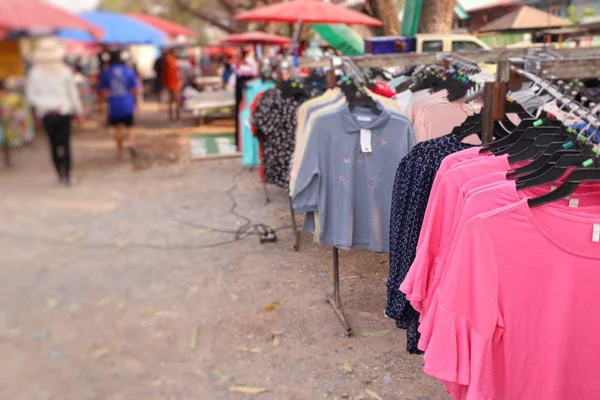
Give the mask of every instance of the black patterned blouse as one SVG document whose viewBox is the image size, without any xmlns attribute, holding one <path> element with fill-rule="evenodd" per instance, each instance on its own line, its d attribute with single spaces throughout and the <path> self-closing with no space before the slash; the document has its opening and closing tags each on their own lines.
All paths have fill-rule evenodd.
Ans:
<svg viewBox="0 0 600 400">
<path fill-rule="evenodd" d="M 472 146 L 461 142 L 453 137 L 441 137 L 417 144 L 408 156 L 401 161 L 397 169 L 392 198 L 392 204 L 390 230 L 390 267 L 387 285 L 387 295 L 386 315 L 395 320 L 398 328 L 407 329 L 407 352 L 414 354 L 420 354 L 417 346 L 419 339 L 418 325 L 419 314 L 415 311 L 399 288 L 406 276 L 416 256 L 416 251 L 418 240 L 434 178 L 444 158 L 449 155 Z"/>
<path fill-rule="evenodd" d="M 253 123 L 257 128 L 257 136 L 263 147 L 263 162 L 265 173 L 265 183 L 274 184 L 287 189 L 289 185 L 289 167 L 295 144 L 296 118 L 296 112 L 302 101 L 295 98 L 289 98 L 283 97 L 280 89 L 274 88 L 267 91 L 261 99 L 253 116 Z"/>
</svg>

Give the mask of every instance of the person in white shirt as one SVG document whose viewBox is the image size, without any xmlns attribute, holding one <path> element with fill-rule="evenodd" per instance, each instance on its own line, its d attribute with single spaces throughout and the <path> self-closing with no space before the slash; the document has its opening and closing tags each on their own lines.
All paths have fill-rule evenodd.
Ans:
<svg viewBox="0 0 600 400">
<path fill-rule="evenodd" d="M 73 74 L 64 61 L 65 51 L 61 43 L 55 38 L 45 38 L 40 40 L 33 55 L 33 63 L 26 79 L 25 93 L 27 99 L 35 110 L 36 114 L 42 121 L 48 136 L 51 150 L 52 159 L 58 175 L 60 184 L 68 185 L 72 184 L 71 169 L 71 153 L 70 149 L 71 123 L 73 116 L 83 121 L 83 108 L 76 81 Z"/>
</svg>

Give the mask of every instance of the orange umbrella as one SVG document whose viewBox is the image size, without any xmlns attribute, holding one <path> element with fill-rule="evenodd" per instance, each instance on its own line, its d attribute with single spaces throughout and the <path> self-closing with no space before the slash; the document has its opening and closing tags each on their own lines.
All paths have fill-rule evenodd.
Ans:
<svg viewBox="0 0 600 400">
<path fill-rule="evenodd" d="M 382 22 L 356 11 L 331 3 L 327 3 L 316 0 L 295 0 L 288 2 L 278 3 L 254 9 L 240 14 L 236 16 L 236 20 L 247 21 L 254 21 L 277 22 L 292 23 L 296 22 L 307 23 L 355 24 L 356 25 L 381 26 Z"/>
<path fill-rule="evenodd" d="M 291 43 L 292 39 L 287 37 L 276 35 L 258 31 L 253 31 L 240 34 L 233 34 L 226 37 L 220 40 L 219 43 L 234 44 L 253 44 L 276 45 L 287 45 Z"/>
</svg>

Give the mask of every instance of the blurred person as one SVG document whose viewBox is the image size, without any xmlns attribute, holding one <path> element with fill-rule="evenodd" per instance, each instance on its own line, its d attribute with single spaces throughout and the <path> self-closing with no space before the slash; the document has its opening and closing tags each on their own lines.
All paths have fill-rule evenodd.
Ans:
<svg viewBox="0 0 600 400">
<path fill-rule="evenodd" d="M 179 75 L 180 82 L 185 83 L 194 78 L 194 74 L 193 67 L 185 50 L 181 50 L 178 54 L 177 60 L 177 64 Z"/>
<path fill-rule="evenodd" d="M 64 62 L 65 50 L 61 43 L 55 38 L 44 38 L 39 41 L 32 58 L 32 66 L 26 78 L 25 96 L 35 110 L 37 116 L 42 119 L 44 128 L 49 138 L 52 160 L 54 164 L 60 183 L 68 186 L 74 182 L 71 173 L 72 162 L 71 157 L 71 126 L 72 118 L 76 117 L 79 121 L 83 121 L 83 107 L 76 81 L 72 72 Z"/>
<path fill-rule="evenodd" d="M 223 89 L 227 88 L 228 85 L 232 75 L 234 74 L 234 69 L 230 59 L 226 58 L 224 62 L 223 69 L 222 67 L 221 77 L 223 85 Z"/>
<path fill-rule="evenodd" d="M 236 118 L 235 131 L 235 144 L 239 149 L 240 133 L 240 128 L 239 120 L 240 106 L 245 88 L 247 82 L 255 78 L 258 73 L 258 68 L 256 62 L 249 56 L 249 52 L 242 49 L 239 55 L 235 72 L 235 114 Z"/>
<path fill-rule="evenodd" d="M 138 85 L 136 74 L 132 69 L 126 66 L 120 51 L 117 50 L 110 53 L 110 66 L 100 75 L 99 84 L 100 97 L 102 101 L 107 100 L 108 104 L 108 124 L 110 128 L 114 128 L 114 136 L 117 146 L 119 159 L 122 159 L 126 148 L 133 158 L 137 155 L 136 149 L 134 123 L 134 118 Z M 127 142 L 125 145 L 125 138 L 123 134 L 124 127 L 126 132 Z"/>
<path fill-rule="evenodd" d="M 181 104 L 180 98 L 181 82 L 179 75 L 179 71 L 177 63 L 176 48 L 170 48 L 167 52 L 163 66 L 162 75 L 162 80 L 164 87 L 168 90 L 169 96 L 169 121 L 180 120 Z"/>
<path fill-rule="evenodd" d="M 165 60 L 166 55 L 164 50 L 161 50 L 159 57 L 155 60 L 153 68 L 155 74 L 154 85 L 153 89 L 158 103 L 160 104 L 161 102 L 162 93 L 164 88 L 162 80 L 162 77 Z"/>
</svg>

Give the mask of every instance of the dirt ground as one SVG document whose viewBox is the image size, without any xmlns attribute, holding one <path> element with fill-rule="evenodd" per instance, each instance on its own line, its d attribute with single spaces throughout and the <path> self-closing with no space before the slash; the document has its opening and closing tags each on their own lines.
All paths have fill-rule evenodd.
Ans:
<svg viewBox="0 0 600 400">
<path fill-rule="evenodd" d="M 212 229 L 236 230 L 246 221 L 229 212 L 235 200 L 237 214 L 276 228 L 290 226 L 287 198 L 282 190 L 270 187 L 271 203 L 266 204 L 256 171 L 242 170 L 239 159 L 215 161 L 188 161 L 186 139 L 172 133 L 183 128 L 160 125 L 164 116 L 146 111 L 141 132 L 142 162 L 116 162 L 113 143 L 103 130 L 90 123 L 74 137 L 76 187 L 66 188 L 56 185 L 43 133 L 31 146 L 13 152 L 14 169 L 0 172 L 0 400 L 226 400 L 249 399 L 274 400 L 355 399 L 447 399 L 440 384 L 422 372 L 422 357 L 405 354 L 405 336 L 384 314 L 388 256 L 364 251 L 341 252 L 342 298 L 355 336 L 348 339 L 324 297 L 331 290 L 332 250 L 313 243 L 309 235 L 302 234 L 300 252 L 293 252 L 291 229 L 278 230 L 278 243 L 261 245 L 255 235 L 236 242 L 232 234 Z M 244 387 L 266 390 L 259 394 L 244 394 Z"/>
</svg>

